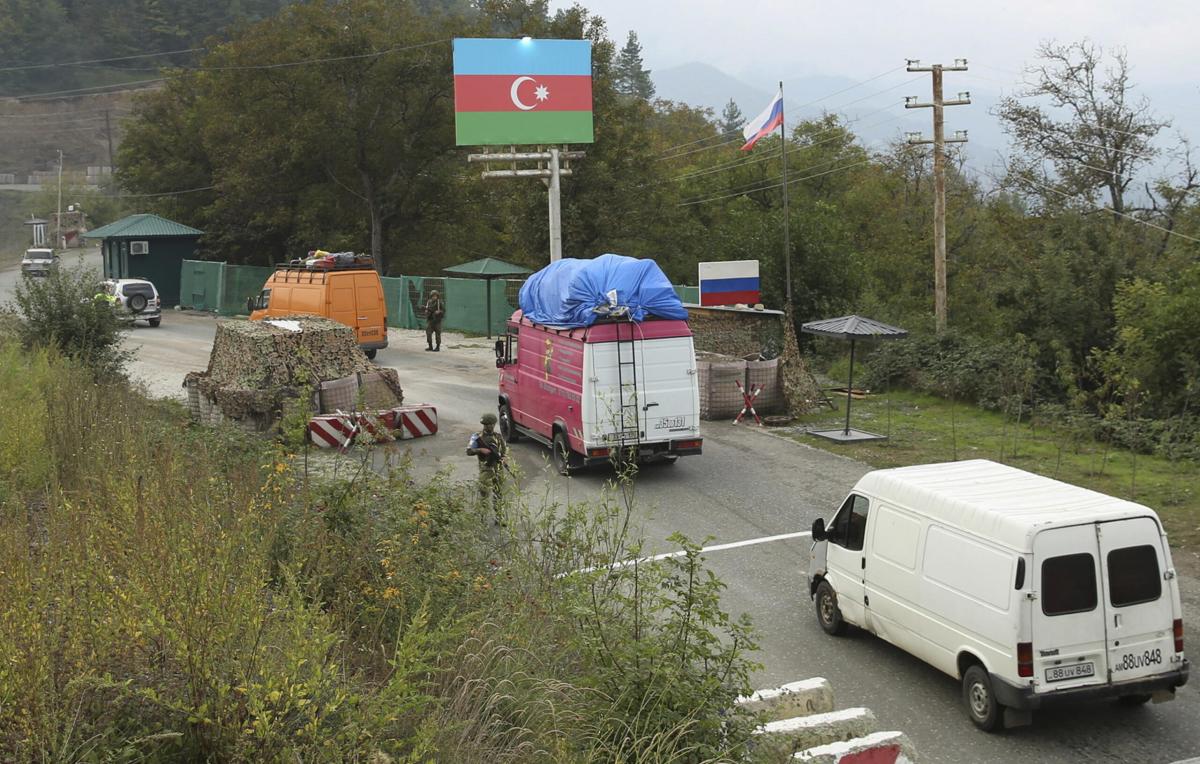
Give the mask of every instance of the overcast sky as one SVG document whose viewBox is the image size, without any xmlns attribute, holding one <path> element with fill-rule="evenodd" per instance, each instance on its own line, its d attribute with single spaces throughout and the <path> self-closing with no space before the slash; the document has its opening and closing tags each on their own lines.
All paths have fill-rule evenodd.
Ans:
<svg viewBox="0 0 1200 764">
<path fill-rule="evenodd" d="M 1125 46 L 1136 82 L 1147 84 L 1200 83 L 1200 0 L 1004 0 L 947 2 L 940 0 L 846 0 L 829 4 L 796 0 L 583 0 L 581 4 L 607 20 L 611 36 L 620 45 L 631 28 L 638 33 L 649 70 L 702 60 L 741 78 L 774 80 L 819 74 L 865 79 L 902 64 L 908 56 L 929 63 L 951 63 L 955 57 L 969 58 L 975 86 L 1009 90 L 1040 40 L 1051 38 L 1066 42 L 1087 37 L 1106 47 Z M 557 8 L 571 3 L 553 0 Z"/>
</svg>

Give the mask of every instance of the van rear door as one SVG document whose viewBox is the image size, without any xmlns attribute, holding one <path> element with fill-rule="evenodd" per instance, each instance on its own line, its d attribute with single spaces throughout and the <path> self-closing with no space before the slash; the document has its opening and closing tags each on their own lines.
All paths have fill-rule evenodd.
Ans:
<svg viewBox="0 0 1200 764">
<path fill-rule="evenodd" d="M 642 340 L 638 361 L 640 365 L 638 372 L 642 389 L 640 398 L 645 416 L 645 441 L 659 442 L 696 436 L 699 432 L 698 382 L 695 367 L 695 355 L 691 336 Z"/>
<path fill-rule="evenodd" d="M 1097 524 L 1108 638 L 1108 663 L 1115 683 L 1159 674 L 1172 668 L 1170 661 L 1174 654 L 1172 600 L 1169 587 L 1165 585 L 1166 556 L 1163 549 L 1164 540 L 1158 522 L 1149 516 L 1116 521 L 1104 522 Z"/>
<path fill-rule="evenodd" d="M 1031 626 L 1034 664 L 1033 677 L 1036 691 L 1042 692 L 1107 683 L 1109 670 L 1106 630 L 1107 624 L 1105 607 L 1101 597 L 1101 579 L 1099 548 L 1095 524 L 1044 529 L 1035 536 L 1033 545 L 1034 559 L 1032 585 L 1036 595 Z"/>
<path fill-rule="evenodd" d="M 355 315 L 358 338 L 361 343 L 371 343 L 382 342 L 386 339 L 385 318 L 385 306 L 380 282 L 376 274 L 368 272 L 353 273 L 355 303 L 357 311 Z"/>
</svg>

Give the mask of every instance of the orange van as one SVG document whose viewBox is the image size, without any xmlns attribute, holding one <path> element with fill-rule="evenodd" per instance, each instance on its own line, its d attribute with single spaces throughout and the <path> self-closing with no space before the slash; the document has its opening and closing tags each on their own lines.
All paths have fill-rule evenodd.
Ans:
<svg viewBox="0 0 1200 764">
<path fill-rule="evenodd" d="M 296 266 L 280 267 L 267 281 L 258 297 L 251 299 L 251 320 L 302 314 L 325 316 L 353 328 L 359 344 L 369 358 L 373 359 L 378 349 L 387 347 L 387 311 L 381 280 L 375 269 L 362 267 L 325 269 Z"/>
</svg>

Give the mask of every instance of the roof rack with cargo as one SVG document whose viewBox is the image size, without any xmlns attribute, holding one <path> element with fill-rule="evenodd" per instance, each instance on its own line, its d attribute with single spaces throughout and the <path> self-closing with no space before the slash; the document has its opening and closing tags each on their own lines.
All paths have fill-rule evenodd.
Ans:
<svg viewBox="0 0 1200 764">
<path fill-rule="evenodd" d="M 280 269 L 299 270 L 315 270 L 319 271 L 375 268 L 374 258 L 368 254 L 360 254 L 348 251 L 333 253 L 321 250 L 313 250 L 305 257 L 292 259 L 284 263 L 279 263 L 275 267 Z"/>
</svg>

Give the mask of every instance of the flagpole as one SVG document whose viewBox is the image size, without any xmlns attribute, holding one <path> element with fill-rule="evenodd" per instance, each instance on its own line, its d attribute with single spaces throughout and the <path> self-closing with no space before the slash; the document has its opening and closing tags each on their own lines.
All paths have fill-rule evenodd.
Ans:
<svg viewBox="0 0 1200 764">
<path fill-rule="evenodd" d="M 788 138 L 786 127 L 786 109 L 783 103 L 783 82 L 779 81 L 779 89 L 781 100 L 781 123 L 782 143 L 781 150 L 782 154 L 784 234 L 784 256 L 786 287 L 786 306 L 790 312 L 792 305 L 792 284 L 790 262 L 790 246 L 788 186 L 787 154 L 786 149 Z"/>
</svg>

